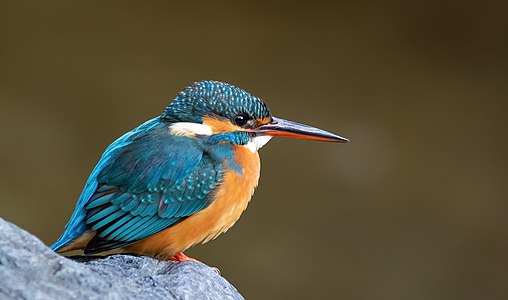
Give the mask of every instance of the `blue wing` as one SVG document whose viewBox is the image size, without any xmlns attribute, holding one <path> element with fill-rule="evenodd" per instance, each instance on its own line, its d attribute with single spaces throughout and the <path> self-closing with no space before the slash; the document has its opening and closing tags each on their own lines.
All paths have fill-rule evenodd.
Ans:
<svg viewBox="0 0 508 300">
<path fill-rule="evenodd" d="M 212 200 L 211 193 L 221 182 L 224 170 L 223 160 L 229 151 L 221 149 L 222 156 L 213 155 L 213 151 L 205 151 L 201 140 L 169 134 L 167 126 L 156 118 L 147 122 L 114 142 L 105 152 L 89 179 L 63 235 L 51 248 L 55 250 L 67 245 L 89 229 L 97 232 L 86 248 L 84 253 L 95 253 L 128 245 L 161 231 L 179 222 L 209 205 Z"/>
</svg>

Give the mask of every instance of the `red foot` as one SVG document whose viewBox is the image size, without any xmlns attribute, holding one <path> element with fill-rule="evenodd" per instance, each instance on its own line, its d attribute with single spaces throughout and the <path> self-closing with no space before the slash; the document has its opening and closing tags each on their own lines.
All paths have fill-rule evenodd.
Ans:
<svg viewBox="0 0 508 300">
<path fill-rule="evenodd" d="M 176 262 L 192 261 L 197 262 L 201 262 L 193 258 L 189 257 L 182 252 L 179 252 L 177 253 L 168 259 L 168 260 Z"/>
<path fill-rule="evenodd" d="M 176 262 L 192 261 L 200 263 L 203 263 L 193 258 L 189 257 L 182 252 L 179 252 L 177 253 L 168 259 L 168 260 Z M 212 268 L 216 273 L 220 275 L 221 274 L 219 269 L 215 267 L 212 267 Z"/>
</svg>

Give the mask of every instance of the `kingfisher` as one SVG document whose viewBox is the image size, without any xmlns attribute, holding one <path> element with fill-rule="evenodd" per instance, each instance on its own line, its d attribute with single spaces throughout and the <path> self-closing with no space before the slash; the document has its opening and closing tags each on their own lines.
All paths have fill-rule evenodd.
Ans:
<svg viewBox="0 0 508 300">
<path fill-rule="evenodd" d="M 258 183 L 260 172 L 260 161 L 258 150 L 274 136 L 331 142 L 348 142 L 346 138 L 314 127 L 274 117 L 264 101 L 233 85 L 216 81 L 199 81 L 183 89 L 161 114 L 125 134 L 109 145 L 90 175 L 62 235 L 50 248 L 60 253 L 82 249 L 86 255 L 112 250 L 176 261 L 195 260 L 183 254 L 185 250 L 199 243 L 205 243 L 225 232 L 237 221 L 247 206 Z"/>
</svg>

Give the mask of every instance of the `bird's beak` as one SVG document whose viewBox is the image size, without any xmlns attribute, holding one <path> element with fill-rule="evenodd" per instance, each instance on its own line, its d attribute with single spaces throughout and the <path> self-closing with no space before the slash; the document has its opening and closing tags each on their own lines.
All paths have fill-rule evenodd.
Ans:
<svg viewBox="0 0 508 300">
<path fill-rule="evenodd" d="M 275 117 L 273 117 L 272 122 L 258 127 L 252 131 L 258 135 L 275 136 L 320 141 L 345 143 L 349 141 L 348 139 L 318 128 L 283 119 Z"/>
</svg>

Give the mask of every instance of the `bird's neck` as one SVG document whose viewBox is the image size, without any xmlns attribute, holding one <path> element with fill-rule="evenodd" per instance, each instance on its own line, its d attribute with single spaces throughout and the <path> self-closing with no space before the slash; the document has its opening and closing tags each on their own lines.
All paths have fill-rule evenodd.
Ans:
<svg viewBox="0 0 508 300">
<path fill-rule="evenodd" d="M 250 142 L 253 137 L 252 134 L 244 131 L 235 131 L 231 132 L 221 133 L 211 135 L 208 139 L 210 143 L 218 143 L 225 142 L 237 145 L 245 145 L 249 142 Z"/>
</svg>

